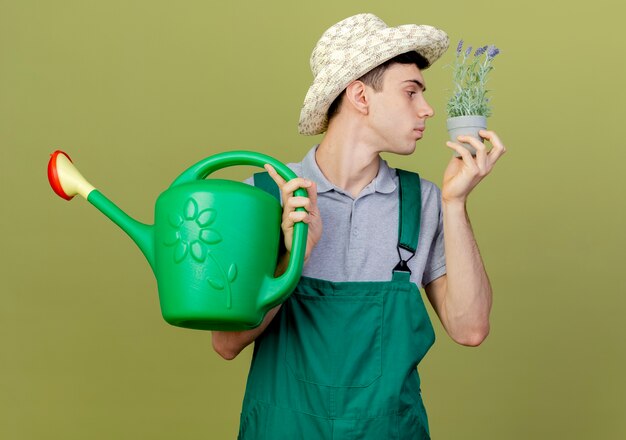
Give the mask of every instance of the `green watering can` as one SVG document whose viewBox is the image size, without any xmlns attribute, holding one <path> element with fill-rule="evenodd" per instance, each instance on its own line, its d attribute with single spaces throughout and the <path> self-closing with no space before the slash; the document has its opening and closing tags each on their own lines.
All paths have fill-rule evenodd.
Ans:
<svg viewBox="0 0 626 440">
<path fill-rule="evenodd" d="M 48 177 L 53 190 L 68 201 L 79 193 L 126 232 L 139 247 L 147 259 L 157 279 L 162 316 L 170 324 L 181 327 L 206 330 L 246 330 L 260 325 L 267 311 L 287 299 L 300 278 L 306 249 L 307 225 L 302 222 L 295 223 L 292 249 L 287 269 L 280 277 L 273 277 L 277 262 L 282 210 L 279 202 L 271 195 L 260 189 L 240 182 L 218 179 L 203 180 L 210 174 L 222 168 L 238 165 L 262 166 L 271 164 L 283 179 L 290 180 L 296 177 L 295 173 L 285 165 L 270 156 L 248 151 L 234 151 L 222 153 L 203 159 L 182 173 L 156 200 L 154 225 L 146 225 L 131 218 L 95 188 L 79 173 L 66 153 L 57 150 L 51 156 L 48 166 Z M 307 197 L 307 191 L 301 188 L 294 194 Z"/>
</svg>

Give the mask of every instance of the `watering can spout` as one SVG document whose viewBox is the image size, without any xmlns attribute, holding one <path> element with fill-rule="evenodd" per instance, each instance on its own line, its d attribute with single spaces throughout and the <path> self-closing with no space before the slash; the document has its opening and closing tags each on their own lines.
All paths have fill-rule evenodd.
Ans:
<svg viewBox="0 0 626 440">
<path fill-rule="evenodd" d="M 154 273 L 155 270 L 154 245 L 154 227 L 140 222 L 132 218 L 123 211 L 100 192 L 96 188 L 87 196 L 87 200 L 121 228 L 138 246 L 148 261 Z"/>
<path fill-rule="evenodd" d="M 153 271 L 155 270 L 154 233 L 154 227 L 134 220 L 87 181 L 76 168 L 67 154 L 57 149 L 51 156 L 48 166 L 48 178 L 51 186 L 55 193 L 66 200 L 70 200 L 78 194 L 87 200 L 121 228 L 138 246 L 148 261 Z"/>
</svg>

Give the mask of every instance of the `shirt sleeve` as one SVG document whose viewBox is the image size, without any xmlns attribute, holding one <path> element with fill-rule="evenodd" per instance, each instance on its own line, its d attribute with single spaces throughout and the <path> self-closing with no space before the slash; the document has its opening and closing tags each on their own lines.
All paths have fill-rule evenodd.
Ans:
<svg viewBox="0 0 626 440">
<path fill-rule="evenodd" d="M 437 196 L 438 224 L 436 231 L 431 244 L 422 279 L 422 285 L 425 286 L 436 279 L 446 274 L 446 266 L 444 242 L 443 217 L 441 206 L 441 194 L 440 189 L 433 185 L 436 191 Z"/>
</svg>

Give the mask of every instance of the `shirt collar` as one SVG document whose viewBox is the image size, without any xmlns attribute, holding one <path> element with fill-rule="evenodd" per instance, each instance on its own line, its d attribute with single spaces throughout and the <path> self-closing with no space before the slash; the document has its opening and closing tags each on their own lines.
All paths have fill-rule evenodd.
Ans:
<svg viewBox="0 0 626 440">
<path fill-rule="evenodd" d="M 316 182 L 318 193 L 328 192 L 332 190 L 342 191 L 330 182 L 326 178 L 316 162 L 315 155 L 318 145 L 316 145 L 307 153 L 302 162 L 302 173 L 303 177 Z M 386 161 L 381 158 L 379 162 L 379 169 L 377 175 L 373 181 L 373 192 L 377 192 L 386 194 L 391 193 L 396 189 L 395 177 L 396 175 L 395 170 L 389 167 Z"/>
</svg>

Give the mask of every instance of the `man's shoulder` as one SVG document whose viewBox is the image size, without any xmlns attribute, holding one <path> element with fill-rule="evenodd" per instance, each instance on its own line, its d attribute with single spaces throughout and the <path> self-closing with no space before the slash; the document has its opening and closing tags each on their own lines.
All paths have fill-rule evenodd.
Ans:
<svg viewBox="0 0 626 440">
<path fill-rule="evenodd" d="M 301 177 L 302 175 L 302 162 L 297 162 L 299 163 L 289 163 L 285 164 L 298 176 Z"/>
<path fill-rule="evenodd" d="M 440 191 L 439 187 L 436 184 L 431 181 L 424 178 L 423 179 L 420 175 L 420 183 L 423 195 L 424 194 L 432 194 L 439 195 Z"/>
</svg>

